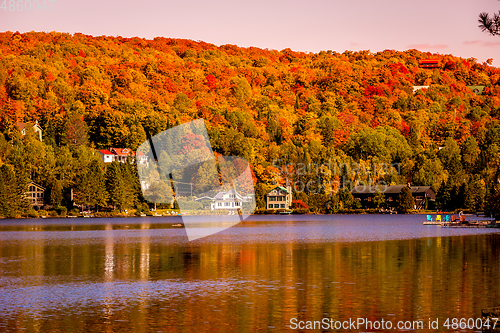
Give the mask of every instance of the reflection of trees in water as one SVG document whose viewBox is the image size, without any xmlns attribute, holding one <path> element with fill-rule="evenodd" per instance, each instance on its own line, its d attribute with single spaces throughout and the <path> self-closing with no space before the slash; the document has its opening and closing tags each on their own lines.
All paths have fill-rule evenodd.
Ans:
<svg viewBox="0 0 500 333">
<path fill-rule="evenodd" d="M 270 326 L 285 328 L 291 318 L 301 317 L 313 320 L 327 316 L 339 321 L 349 318 L 380 318 L 393 313 L 396 320 L 435 317 L 476 317 L 500 295 L 500 287 L 497 282 L 500 267 L 494 264 L 500 255 L 496 234 L 348 243 L 318 243 L 300 241 L 307 232 L 321 232 L 321 228 L 311 230 L 281 226 L 274 231 L 280 235 L 277 242 L 265 241 L 259 232 L 253 233 L 246 242 L 237 242 L 234 234 L 215 235 L 199 243 L 166 243 L 154 236 L 158 231 L 153 224 L 148 226 L 107 224 L 101 237 L 89 242 L 63 241 L 43 241 L 0 243 L 2 257 L 11 257 L 24 252 L 26 260 L 3 265 L 4 272 L 16 277 L 35 276 L 52 282 L 65 277 L 75 281 L 75 291 L 91 281 L 99 291 L 99 282 L 106 282 L 106 302 L 92 301 L 101 296 L 98 292 L 89 294 L 85 302 L 51 309 L 41 305 L 44 315 L 33 321 L 18 321 L 16 325 L 33 329 L 35 322 L 50 331 L 114 331 L 125 327 L 147 331 L 152 328 L 174 329 L 179 326 L 188 331 L 251 331 Z M 28 308 L 19 306 L 13 316 L 19 318 L 26 315 Z M 258 226 L 258 222 L 247 222 L 240 232 L 244 234 L 246 229 Z M 60 289 L 71 288 L 62 283 Z M 274 228 L 273 222 L 264 228 Z"/>
</svg>

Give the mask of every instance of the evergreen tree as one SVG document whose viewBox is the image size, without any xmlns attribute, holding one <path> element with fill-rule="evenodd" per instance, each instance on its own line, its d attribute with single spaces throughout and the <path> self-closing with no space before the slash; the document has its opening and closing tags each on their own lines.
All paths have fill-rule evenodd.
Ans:
<svg viewBox="0 0 500 333">
<path fill-rule="evenodd" d="M 101 163 L 97 160 L 93 160 L 91 163 L 89 172 L 93 180 L 93 189 L 94 199 L 92 204 L 98 207 L 106 205 L 107 201 L 106 182 L 105 174 L 102 168 Z"/>
<path fill-rule="evenodd" d="M 377 189 L 373 198 L 373 203 L 375 207 L 375 208 L 379 209 L 385 206 L 385 194 L 379 190 Z"/>
<path fill-rule="evenodd" d="M 101 168 L 99 161 L 94 159 L 91 163 L 87 171 L 81 176 L 76 184 L 74 195 L 75 199 L 75 203 L 87 206 L 102 206 L 106 204 L 106 198 L 105 175 Z"/>
<path fill-rule="evenodd" d="M 486 194 L 486 188 L 484 180 L 478 175 L 474 175 L 471 180 L 469 184 L 465 184 L 464 203 L 464 208 L 465 208 L 471 211 L 484 211 L 484 205 Z"/>
<path fill-rule="evenodd" d="M 28 201 L 24 199 L 24 194 L 25 190 L 23 186 L 24 182 L 19 183 L 17 179 L 12 166 L 5 164 L 0 167 L 0 176 L 1 180 L 0 187 L 0 198 L 1 202 L 0 207 L 0 215 L 8 217 L 16 217 L 24 211 L 28 209 L 29 205 Z"/>
<path fill-rule="evenodd" d="M 415 203 L 410 188 L 405 186 L 403 188 L 398 196 L 397 207 L 398 212 L 404 213 L 405 214 L 409 212 L 410 210 L 414 208 Z"/>
<path fill-rule="evenodd" d="M 352 195 L 350 191 L 347 187 L 343 187 L 341 191 L 339 193 L 339 197 L 343 207 L 345 209 L 355 208 L 356 206 L 356 201 L 358 202 L 360 201 L 355 200 Z"/>
<path fill-rule="evenodd" d="M 11 207 L 7 198 L 7 193 L 9 189 L 5 187 L 4 182 L 3 172 L 2 171 L 2 176 L 0 176 L 0 216 L 9 217 L 10 217 L 10 211 Z"/>
<path fill-rule="evenodd" d="M 478 18 L 479 27 L 481 31 L 486 32 L 492 35 L 492 36 L 499 35 L 500 35 L 500 10 L 498 13 L 494 13 L 491 17 L 489 13 L 483 12 L 479 14 L 479 20 Z"/>
<path fill-rule="evenodd" d="M 489 193 L 487 205 L 486 204 L 487 209 L 486 211 L 494 216 L 498 219 L 500 216 L 500 184 L 497 183 L 492 186 Z"/>
<path fill-rule="evenodd" d="M 62 181 L 57 179 L 54 179 L 49 191 L 49 203 L 53 206 L 55 207 L 61 205 L 63 198 L 63 188 Z"/>
<path fill-rule="evenodd" d="M 127 163 L 120 163 L 121 171 L 122 176 L 124 181 L 124 201 L 121 209 L 127 209 L 132 208 L 136 205 L 139 192 L 140 188 L 138 180 L 137 173 L 134 169 L 132 163 L 131 165 L 128 160 Z"/>
<path fill-rule="evenodd" d="M 121 210 L 124 205 L 126 196 L 125 181 L 123 178 L 121 167 L 119 162 L 114 161 L 108 165 L 106 172 L 106 187 L 109 197 L 109 201 L 113 204 L 115 208 L 117 207 Z"/>
</svg>

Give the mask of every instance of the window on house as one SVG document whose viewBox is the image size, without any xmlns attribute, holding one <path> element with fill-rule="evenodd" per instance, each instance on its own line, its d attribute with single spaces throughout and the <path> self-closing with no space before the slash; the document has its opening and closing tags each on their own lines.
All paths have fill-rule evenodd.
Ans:
<svg viewBox="0 0 500 333">
<path fill-rule="evenodd" d="M 273 208 L 273 204 L 269 204 L 269 208 L 272 209 Z"/>
<path fill-rule="evenodd" d="M 285 204 L 281 204 L 280 206 L 281 208 L 285 208 Z"/>
<path fill-rule="evenodd" d="M 279 208 L 279 204 L 274 204 L 275 209 L 276 208 Z"/>
</svg>

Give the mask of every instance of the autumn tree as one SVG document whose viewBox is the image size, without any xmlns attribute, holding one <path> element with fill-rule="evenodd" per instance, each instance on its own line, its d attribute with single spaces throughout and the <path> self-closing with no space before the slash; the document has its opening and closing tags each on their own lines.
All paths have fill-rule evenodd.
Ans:
<svg viewBox="0 0 500 333">
<path fill-rule="evenodd" d="M 82 145 L 86 145 L 88 140 L 87 135 L 86 123 L 82 120 L 82 116 L 78 115 L 71 115 L 67 121 L 64 134 L 63 143 L 72 147 L 80 146 Z"/>
</svg>

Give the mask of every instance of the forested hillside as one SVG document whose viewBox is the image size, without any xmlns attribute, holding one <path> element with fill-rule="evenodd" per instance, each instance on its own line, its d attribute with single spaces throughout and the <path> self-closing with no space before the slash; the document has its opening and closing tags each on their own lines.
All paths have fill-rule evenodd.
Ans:
<svg viewBox="0 0 500 333">
<path fill-rule="evenodd" d="M 146 138 L 173 126 L 198 118 L 205 119 L 212 145 L 217 154 L 242 156 L 250 162 L 256 178 L 257 202 L 263 207 L 263 196 L 273 183 L 283 182 L 285 178 L 305 184 L 326 184 L 362 181 L 384 181 L 395 184 L 432 185 L 438 192 L 438 206 L 444 209 L 497 210 L 499 204 L 500 126 L 500 69 L 476 60 L 409 50 L 404 52 L 382 51 L 300 53 L 287 49 L 279 51 L 226 45 L 220 46 L 187 40 L 160 38 L 148 40 L 138 38 L 102 37 L 56 33 L 6 33 L 0 33 L 0 129 L 5 134 L 0 143 L 2 171 L 0 194 L 6 196 L 7 183 L 14 172 L 18 195 L 31 179 L 46 187 L 52 195 L 81 187 L 82 174 L 99 171 L 91 148 L 128 147 L 135 150 Z M 356 206 L 349 194 L 336 187 L 328 186 L 301 191 L 294 196 L 319 209 L 330 199 L 337 210 Z M 43 143 L 21 138 L 15 127 L 16 122 L 36 122 L 43 128 Z M 307 169 L 299 171 L 300 165 L 332 165 L 337 162 L 352 166 L 354 162 L 367 166 L 358 170 L 341 169 L 322 172 Z M 420 68 L 419 60 L 438 59 L 441 67 L 432 69 Z M 399 163 L 399 174 L 392 172 L 382 165 Z M 99 204 L 114 203 L 108 190 Z M 486 86 L 481 94 L 476 94 L 467 86 Z M 61 197 L 49 198 L 56 206 L 62 203 Z M 137 197 L 127 203 L 132 207 L 142 200 Z M 430 86 L 414 93 L 413 86 Z M 279 168 L 286 164 L 291 166 L 286 170 Z"/>
</svg>

